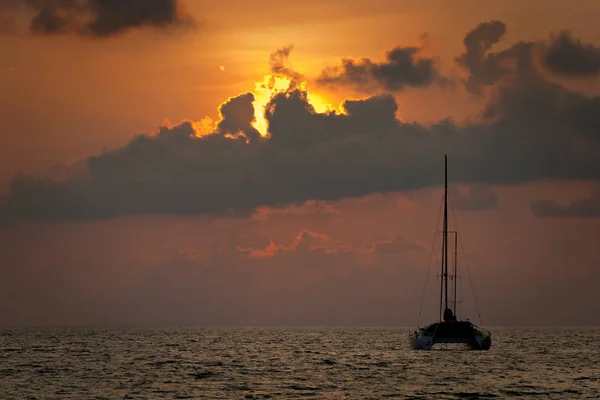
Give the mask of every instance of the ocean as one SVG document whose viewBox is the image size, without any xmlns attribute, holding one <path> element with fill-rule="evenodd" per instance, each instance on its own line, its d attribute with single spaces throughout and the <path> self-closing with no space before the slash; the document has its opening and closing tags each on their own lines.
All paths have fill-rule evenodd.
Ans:
<svg viewBox="0 0 600 400">
<path fill-rule="evenodd" d="M 276 327 L 222 328 L 154 328 L 17 328 L 0 330 L 0 399 L 328 399 L 508 399 L 512 398 L 539 399 L 600 399 L 600 328 L 491 328 L 493 343 L 490 351 L 467 351 L 455 346 L 440 347 L 431 351 L 416 351 L 409 348 L 407 337 L 409 328 L 280 328 Z"/>
</svg>

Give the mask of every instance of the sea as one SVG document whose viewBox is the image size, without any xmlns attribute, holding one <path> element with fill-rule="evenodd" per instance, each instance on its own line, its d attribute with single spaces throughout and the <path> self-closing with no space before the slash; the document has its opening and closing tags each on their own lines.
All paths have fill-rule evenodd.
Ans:
<svg viewBox="0 0 600 400">
<path fill-rule="evenodd" d="M 554 328 L 491 328 L 493 343 L 490 351 L 469 351 L 457 345 L 443 345 L 431 351 L 410 350 L 408 339 L 409 328 L 388 327 L 348 328 L 291 327 L 157 328 L 13 328 L 0 330 L 0 399 L 514 399 L 600 399 L 600 328 L 584 327 Z"/>
</svg>

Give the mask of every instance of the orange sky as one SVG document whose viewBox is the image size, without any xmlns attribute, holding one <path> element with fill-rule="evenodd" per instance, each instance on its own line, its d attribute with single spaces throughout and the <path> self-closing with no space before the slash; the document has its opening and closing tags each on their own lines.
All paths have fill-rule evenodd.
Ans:
<svg viewBox="0 0 600 400">
<path fill-rule="evenodd" d="M 0 154 L 0 192 L 10 196 L 9 184 L 15 175 L 55 176 L 59 165 L 83 162 L 87 157 L 125 146 L 135 134 L 155 132 L 161 125 L 175 126 L 184 120 L 220 119 L 218 106 L 239 94 L 253 91 L 270 71 L 269 56 L 278 49 L 293 44 L 286 66 L 301 74 L 309 91 L 336 108 L 346 98 L 367 98 L 369 94 L 347 85 L 320 86 L 316 79 L 324 68 L 335 65 L 343 57 L 383 60 L 386 52 L 397 46 L 421 47 L 420 56 L 434 58 L 440 74 L 458 82 L 452 89 L 438 84 L 395 91 L 399 120 L 427 125 L 451 116 L 459 126 L 479 119 L 493 87 L 482 97 L 468 92 L 459 80 L 468 76 L 454 61 L 464 50 L 463 37 L 483 21 L 502 20 L 508 32 L 493 49 L 499 53 L 519 41 L 545 41 L 551 32 L 567 29 L 584 42 L 600 47 L 600 33 L 596 21 L 600 3 L 592 0 L 580 1 L 577 8 L 558 1 L 502 2 L 460 1 L 310 1 L 286 4 L 270 0 L 205 2 L 189 0 L 185 4 L 199 26 L 189 30 L 133 29 L 115 37 L 94 38 L 78 35 L 33 35 L 25 29 L 0 34 Z M 99 221 L 20 221 L 0 227 L 0 303 L 8 306 L 0 316 L 0 325 L 59 324 L 355 324 L 413 325 L 416 321 L 441 192 L 437 186 L 397 192 L 315 202 L 302 199 L 276 210 L 265 206 L 249 216 L 235 218 L 216 215 L 134 215 Z M 480 211 L 458 210 L 458 216 L 485 324 L 600 324 L 600 300 L 593 284 L 598 280 L 600 211 L 589 217 L 547 218 L 534 215 L 531 202 L 547 198 L 563 204 L 589 197 L 597 185 L 593 176 L 589 179 L 533 179 L 526 182 L 487 185 L 498 203 Z M 589 98 L 600 95 L 599 74 L 576 79 L 548 75 L 549 79 Z M 476 320 L 468 286 L 464 286 L 465 310 Z M 466 194 L 471 184 L 460 185 Z"/>
</svg>

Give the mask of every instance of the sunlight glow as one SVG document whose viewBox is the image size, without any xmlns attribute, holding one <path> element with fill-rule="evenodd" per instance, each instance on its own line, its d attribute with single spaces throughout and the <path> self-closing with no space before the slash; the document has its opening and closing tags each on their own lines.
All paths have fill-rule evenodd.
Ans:
<svg viewBox="0 0 600 400">
<path fill-rule="evenodd" d="M 268 75 L 264 77 L 263 81 L 255 83 L 255 87 L 254 94 L 255 98 L 254 103 L 255 115 L 255 119 L 253 126 L 260 132 L 261 136 L 266 137 L 268 136 L 268 124 L 265 118 L 264 113 L 265 106 L 266 106 L 273 95 L 278 92 L 287 90 L 291 82 L 291 79 L 273 75 Z"/>
<path fill-rule="evenodd" d="M 252 125 L 260 133 L 262 137 L 269 137 L 268 128 L 268 123 L 264 114 L 266 106 L 274 95 L 280 92 L 284 92 L 292 88 L 297 88 L 305 92 L 309 103 L 313 107 L 315 112 L 321 114 L 333 112 L 343 114 L 344 112 L 342 105 L 337 108 L 331 105 L 323 95 L 312 93 L 306 88 L 306 82 L 299 83 L 291 78 L 280 74 L 265 75 L 262 81 L 255 83 L 254 93 L 254 120 Z M 196 137 L 200 138 L 204 136 L 215 134 L 218 129 L 219 121 L 212 120 L 210 117 L 205 117 L 198 121 L 187 120 L 181 121 L 190 123 L 194 131 Z M 238 139 L 245 136 L 240 132 L 236 133 L 228 133 L 223 136 L 232 139 Z M 171 129 L 175 126 L 166 117 L 161 126 Z"/>
<path fill-rule="evenodd" d="M 314 106 L 316 113 L 325 113 L 329 112 L 336 111 L 336 108 L 334 107 L 325 100 L 323 96 L 314 93 L 308 92 L 308 95 L 307 95 L 309 103 Z"/>
<path fill-rule="evenodd" d="M 272 74 L 264 77 L 263 81 L 255 83 L 254 97 L 255 119 L 253 125 L 260 133 L 264 137 L 268 137 L 268 123 L 265 118 L 264 111 L 265 107 L 268 103 L 272 96 L 279 92 L 288 90 L 294 84 L 290 78 L 276 74 Z M 299 88 L 307 92 L 307 97 L 309 102 L 314 108 L 317 113 L 324 113 L 336 111 L 338 110 L 326 101 L 323 96 L 312 93 L 307 89 L 305 81 L 300 84 L 296 84 Z"/>
</svg>

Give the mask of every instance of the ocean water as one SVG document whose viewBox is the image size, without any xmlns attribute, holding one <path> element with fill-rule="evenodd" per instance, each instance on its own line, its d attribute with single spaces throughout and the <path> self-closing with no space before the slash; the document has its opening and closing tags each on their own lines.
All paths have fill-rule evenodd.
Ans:
<svg viewBox="0 0 600 400">
<path fill-rule="evenodd" d="M 38 329 L 0 329 L 0 399 L 168 399 L 187 398 L 210 399 L 295 399 L 475 399 L 479 398 L 600 399 L 600 328 L 492 328 L 493 344 L 490 351 L 466 351 L 459 347 L 444 347 L 431 351 L 414 351 L 409 348 L 407 338 L 408 328 L 184 328 L 152 329 L 50 328 Z"/>
</svg>

